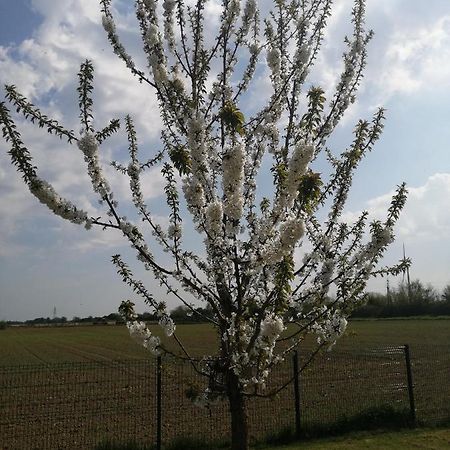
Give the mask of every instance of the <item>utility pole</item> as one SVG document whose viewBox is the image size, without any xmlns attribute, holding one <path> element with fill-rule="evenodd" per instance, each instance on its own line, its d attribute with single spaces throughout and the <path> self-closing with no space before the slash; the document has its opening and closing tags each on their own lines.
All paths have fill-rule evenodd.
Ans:
<svg viewBox="0 0 450 450">
<path fill-rule="evenodd" d="M 390 305 L 391 305 L 392 301 L 391 297 L 390 286 L 389 278 L 387 278 L 386 283 L 386 290 L 387 304 Z"/>
</svg>

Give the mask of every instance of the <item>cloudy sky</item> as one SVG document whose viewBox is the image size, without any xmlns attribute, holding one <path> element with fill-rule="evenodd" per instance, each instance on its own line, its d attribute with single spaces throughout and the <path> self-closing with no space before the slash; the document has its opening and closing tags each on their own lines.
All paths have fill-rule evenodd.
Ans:
<svg viewBox="0 0 450 450">
<path fill-rule="evenodd" d="M 409 190 L 409 200 L 396 230 L 397 240 L 387 255 L 386 262 L 391 263 L 402 257 L 402 243 L 413 260 L 411 276 L 440 289 L 450 282 L 450 7 L 447 0 L 367 0 L 367 25 L 375 30 L 375 37 L 370 45 L 368 65 L 357 103 L 348 111 L 332 142 L 337 153 L 352 141 L 352 126 L 360 118 L 370 118 L 376 107 L 382 105 L 387 108 L 387 121 L 384 134 L 372 153 L 364 161 L 355 179 L 345 214 L 350 218 L 365 208 L 373 218 L 382 218 L 396 185 L 405 180 Z M 97 0 L 15 0 L 0 2 L 0 83 L 13 84 L 48 114 L 61 121 L 69 128 L 78 131 L 76 84 L 79 65 L 86 58 L 92 59 L 96 68 L 96 120 L 99 128 L 113 118 L 130 114 L 135 117 L 141 141 L 153 152 L 157 150 L 160 122 L 151 91 L 137 83 L 113 54 L 103 32 Z M 68 317 L 107 314 L 115 310 L 122 299 L 134 297 L 117 276 L 109 259 L 116 252 L 131 255 L 120 236 L 96 230 L 87 231 L 52 215 L 30 195 L 8 159 L 6 143 L 0 142 L 0 320 L 19 320 L 52 315 L 55 306 L 58 315 Z M 43 176 L 49 179 L 59 191 L 93 213 L 99 207 L 87 188 L 88 182 L 79 150 L 20 121 L 20 130 Z M 331 88 L 339 73 L 343 37 L 348 28 L 351 0 L 336 0 L 321 56 L 309 82 Z M 133 16 L 125 6 L 129 1 L 112 2 L 120 13 L 119 29 L 136 60 L 142 60 Z M 161 206 L 162 181 L 158 172 L 148 173 L 144 191 L 163 223 L 165 219 Z M 127 145 L 122 137 L 116 137 L 102 155 L 105 160 L 126 158 L 120 150 Z M 126 178 L 115 177 L 114 188 L 120 201 L 129 198 Z M 210 26 L 217 22 L 217 9 L 211 1 L 206 12 Z M 381 291 L 385 289 L 385 281 L 372 281 L 369 289 Z M 149 280 L 149 287 L 164 296 Z"/>
</svg>

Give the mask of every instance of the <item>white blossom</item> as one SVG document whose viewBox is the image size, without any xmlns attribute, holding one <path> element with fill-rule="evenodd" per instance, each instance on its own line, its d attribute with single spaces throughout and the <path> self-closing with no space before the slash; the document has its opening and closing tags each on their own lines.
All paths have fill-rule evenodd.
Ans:
<svg viewBox="0 0 450 450">
<path fill-rule="evenodd" d="M 115 23 L 110 15 L 102 15 L 102 24 L 113 47 L 114 53 L 124 60 L 128 68 L 135 70 L 135 65 L 130 55 L 126 51 L 123 45 L 120 43 L 118 35 L 117 35 Z"/>
<path fill-rule="evenodd" d="M 210 235 L 215 236 L 219 234 L 221 230 L 222 226 L 223 218 L 223 213 L 222 202 L 217 200 L 211 203 L 207 206 L 206 213 L 206 224 L 207 230 Z"/>
<path fill-rule="evenodd" d="M 115 33 L 116 30 L 115 25 L 111 17 L 104 15 L 102 17 L 102 23 L 103 27 L 108 34 L 112 34 Z"/>
<path fill-rule="evenodd" d="M 148 328 L 144 322 L 135 321 L 127 322 L 127 327 L 129 331 L 131 337 L 137 342 L 156 356 L 160 354 L 160 350 L 159 347 L 161 343 L 159 338 L 157 336 L 153 336 Z"/>
<path fill-rule="evenodd" d="M 274 341 L 285 329 L 282 318 L 278 316 L 267 316 L 261 323 L 261 336 L 267 337 L 270 341 Z"/>
<path fill-rule="evenodd" d="M 232 219 L 239 220 L 242 216 L 244 200 L 242 196 L 242 189 L 244 170 L 244 151 L 242 143 L 237 143 L 226 152 L 224 156 L 222 165 L 223 169 L 223 177 L 222 181 L 224 194 L 224 213 Z"/>
<path fill-rule="evenodd" d="M 175 45 L 174 24 L 173 16 L 174 12 L 174 9 L 176 5 L 176 0 L 163 0 L 163 7 L 165 20 L 164 23 L 164 37 L 169 44 L 169 48 L 173 49 Z"/>
<path fill-rule="evenodd" d="M 183 190 L 186 202 L 191 213 L 198 218 L 198 213 L 200 209 L 202 209 L 205 204 L 205 199 L 203 187 L 199 181 L 192 177 L 183 179 Z"/>
<path fill-rule="evenodd" d="M 291 251 L 304 234 L 304 223 L 302 219 L 290 218 L 280 226 L 280 243 L 282 248 L 284 249 L 284 253 Z"/>
<path fill-rule="evenodd" d="M 326 316 L 325 314 L 325 319 L 320 322 L 313 325 L 313 330 L 317 333 L 318 337 L 318 343 L 321 344 L 326 342 L 330 344 L 329 349 L 333 346 L 338 338 L 343 335 L 347 327 L 348 322 L 345 317 L 341 315 L 338 311 L 330 312 L 328 310 Z"/>
<path fill-rule="evenodd" d="M 187 141 L 191 157 L 191 168 L 193 176 L 199 180 L 203 178 L 205 169 L 205 158 L 206 152 L 204 132 L 204 128 L 205 124 L 203 118 L 197 117 L 188 121 L 188 134 Z"/>
<path fill-rule="evenodd" d="M 78 208 L 69 201 L 59 196 L 51 185 L 47 182 L 36 177 L 29 187 L 31 193 L 37 197 L 40 202 L 44 204 L 57 215 L 72 222 L 72 223 L 79 224 L 85 223 L 86 230 L 91 227 L 91 222 L 88 218 L 88 214 L 84 211 Z"/>
<path fill-rule="evenodd" d="M 275 48 L 271 48 L 267 53 L 267 63 L 272 72 L 273 76 L 278 75 L 278 74 L 280 70 L 281 59 L 280 58 L 280 54 L 279 50 Z"/>
<path fill-rule="evenodd" d="M 172 336 L 175 331 L 176 326 L 175 325 L 171 317 L 166 314 L 160 318 L 159 323 L 159 324 L 164 331 L 166 335 L 168 337 Z"/>
<path fill-rule="evenodd" d="M 171 224 L 168 228 L 167 233 L 169 237 L 169 238 L 173 239 L 177 239 L 177 240 L 181 239 L 182 235 L 182 229 L 181 225 L 177 223 L 178 224 Z"/>
<path fill-rule="evenodd" d="M 110 191 L 109 185 L 106 179 L 104 178 L 102 169 L 99 162 L 98 153 L 98 144 L 94 135 L 87 133 L 85 133 L 78 142 L 79 149 L 83 152 L 85 160 L 88 166 L 88 175 L 90 176 L 92 185 L 95 192 L 99 194 L 104 201 L 107 198 Z"/>
<path fill-rule="evenodd" d="M 287 208 L 291 207 L 292 203 L 297 195 L 299 184 L 302 177 L 306 172 L 308 166 L 314 154 L 315 149 L 313 145 L 309 145 L 301 143 L 296 146 L 292 155 L 289 161 L 289 167 L 286 182 L 286 192 Z"/>
</svg>

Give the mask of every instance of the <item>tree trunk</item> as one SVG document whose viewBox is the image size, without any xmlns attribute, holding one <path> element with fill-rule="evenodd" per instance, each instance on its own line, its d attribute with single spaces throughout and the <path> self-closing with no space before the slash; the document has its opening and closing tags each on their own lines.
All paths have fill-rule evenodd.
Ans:
<svg viewBox="0 0 450 450">
<path fill-rule="evenodd" d="M 227 392 L 229 403 L 231 419 L 231 426 L 232 430 L 231 437 L 231 450 L 249 450 L 248 419 L 245 398 L 240 388 L 240 385 L 238 379 L 234 373 L 227 373 Z"/>
</svg>

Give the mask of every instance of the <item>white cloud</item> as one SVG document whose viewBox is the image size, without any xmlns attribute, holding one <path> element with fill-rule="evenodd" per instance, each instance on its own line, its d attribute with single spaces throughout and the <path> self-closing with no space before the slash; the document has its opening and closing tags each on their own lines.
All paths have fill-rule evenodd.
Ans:
<svg viewBox="0 0 450 450">
<path fill-rule="evenodd" d="M 450 262 L 450 210 L 449 206 L 450 190 L 450 173 L 436 173 L 428 178 L 422 186 L 408 188 L 408 200 L 395 229 L 396 241 L 388 252 L 385 262 L 389 264 L 396 262 L 402 257 L 402 244 L 406 245 L 408 256 L 412 256 L 413 264 L 411 271 L 413 278 L 418 277 L 425 282 L 431 282 L 434 286 L 441 288 L 450 281 L 448 270 Z M 391 192 L 368 201 L 365 208 L 368 212 L 371 219 L 384 220 L 390 203 L 393 192 Z M 352 212 L 344 215 L 344 220 L 353 221 L 359 216 L 360 212 Z M 383 280 L 369 284 L 379 290 L 383 288 Z"/>
<path fill-rule="evenodd" d="M 450 210 L 449 206 L 450 190 L 450 173 L 436 173 L 428 178 L 426 182 L 421 186 L 408 188 L 408 200 L 397 225 L 397 232 L 398 238 L 413 243 L 417 241 L 438 241 L 447 242 L 450 249 Z M 367 209 L 371 217 L 382 220 L 385 216 L 388 207 L 393 193 L 390 193 L 371 200 L 367 202 Z"/>
<path fill-rule="evenodd" d="M 98 123 L 106 123 L 111 119 L 128 113 L 135 116 L 137 125 L 143 129 L 149 139 L 157 138 L 162 125 L 153 91 L 142 85 L 131 75 L 125 65 L 113 53 L 101 24 L 101 16 L 98 4 L 89 0 L 67 0 L 56 3 L 45 0 L 35 0 L 34 6 L 43 16 L 42 24 L 34 32 L 32 37 L 20 43 L 14 48 L 0 47 L 0 77 L 2 82 L 16 85 L 21 93 L 39 102 L 51 92 L 53 108 L 58 105 L 66 112 L 68 104 L 75 113 L 77 101 L 75 90 L 80 63 L 87 58 L 93 60 L 96 69 L 95 90 Z M 134 33 L 129 33 L 130 26 L 126 26 L 125 38 L 130 47 L 130 53 L 136 56 L 137 63 L 145 69 L 141 52 L 137 26 L 133 27 Z M 118 24 L 128 24 L 131 19 L 127 16 L 118 16 Z M 77 127 L 74 116 L 68 118 L 73 127 Z"/>
<path fill-rule="evenodd" d="M 376 85 L 378 90 L 381 94 L 381 102 L 385 103 L 390 97 L 396 94 L 410 94 L 422 90 L 428 91 L 439 87 L 443 89 L 450 87 L 450 15 L 442 17 L 437 17 L 432 21 L 419 27 L 401 28 L 391 34 L 385 50 L 383 59 L 378 63 L 376 69 L 371 73 L 370 81 Z"/>
<path fill-rule="evenodd" d="M 98 124 L 105 124 L 111 119 L 129 113 L 135 117 L 142 149 L 153 149 L 162 124 L 152 90 L 139 84 L 112 52 L 101 25 L 98 2 L 90 0 L 33 0 L 33 6 L 43 17 L 41 26 L 32 32 L 32 37 L 14 47 L 0 47 L 0 82 L 15 83 L 21 92 L 43 106 L 43 110 L 77 131 L 79 127 L 77 120 L 76 74 L 84 58 L 92 59 L 96 68 L 95 103 Z M 388 19 L 394 33 L 380 29 L 369 49 L 369 63 L 366 77 L 362 86 L 363 108 L 368 103 L 364 96 L 370 86 L 383 93 L 377 101 L 384 101 L 399 93 L 412 93 L 427 87 L 447 87 L 450 79 L 450 16 L 435 17 L 413 28 L 397 22 L 407 6 L 396 0 L 373 0 L 367 3 L 384 19 Z M 424 252 L 429 244 L 450 248 L 450 209 L 448 205 L 450 190 L 450 174 L 434 174 L 422 186 L 410 189 L 409 199 L 397 229 L 398 241 L 405 240 L 409 249 L 421 248 L 421 261 L 428 261 Z M 45 131 L 19 125 L 26 143 L 32 144 L 38 166 L 60 192 L 94 214 L 99 210 L 95 198 L 91 195 L 83 161 L 78 149 L 46 135 Z M 37 243 L 20 241 L 21 233 L 34 226 L 49 213 L 28 192 L 5 156 L 5 144 L 0 140 L 0 256 L 23 254 L 32 244 L 37 252 Z M 344 48 L 343 37 L 348 31 L 352 0 L 341 0 L 336 3 L 325 45 L 328 49 L 320 58 L 310 79 L 331 91 L 339 75 L 339 59 Z M 47 235 L 54 232 L 55 240 L 62 249 L 88 254 L 93 249 L 126 245 L 119 233 L 111 233 L 96 229 L 88 233 L 81 228 L 52 217 L 51 230 L 41 230 Z M 136 61 L 141 67 L 145 66 L 134 18 L 125 8 L 130 2 L 113 2 L 122 6 L 117 25 L 131 54 L 136 55 Z M 163 179 L 157 171 L 151 170 L 144 175 L 143 187 L 145 196 L 150 199 L 157 198 L 163 192 Z M 121 129 L 121 137 L 112 139 L 102 150 L 103 161 L 114 159 L 125 160 L 127 144 Z M 112 169 L 106 168 L 107 174 L 115 177 L 114 189 L 119 200 L 129 199 L 128 177 L 115 174 Z M 254 82 L 256 94 L 248 100 L 251 108 L 257 107 L 268 94 L 267 77 L 262 76 Z M 371 200 L 367 205 L 373 216 L 382 218 L 389 204 L 390 194 Z M 208 2 L 206 26 L 208 31 L 215 31 L 220 10 L 218 1 Z M 361 112 L 355 107 L 345 115 L 347 121 Z M 166 224 L 167 218 L 159 217 L 157 221 Z M 444 275 L 437 274 L 436 281 L 444 280 Z M 440 258 L 436 263 L 447 268 Z M 371 57 L 373 49 L 379 58 Z M 152 157 L 143 153 L 142 158 Z"/>
<path fill-rule="evenodd" d="M 133 116 L 143 150 L 151 148 L 152 154 L 141 153 L 144 160 L 153 156 L 156 151 L 151 143 L 158 137 L 161 126 L 161 121 L 153 92 L 137 82 L 113 53 L 102 29 L 100 12 L 98 4 L 89 0 L 67 0 L 55 3 L 49 0 L 33 0 L 33 8 L 43 16 L 42 24 L 32 33 L 32 37 L 12 47 L 0 47 L 0 79 L 2 83 L 15 84 L 20 92 L 27 96 L 49 116 L 57 119 L 69 129 L 79 130 L 76 85 L 79 65 L 87 57 L 92 59 L 96 69 L 94 107 L 96 115 L 95 123 L 100 127 L 106 125 L 111 118 L 122 118 L 127 112 Z M 103 215 L 92 192 L 81 153 L 75 145 L 70 145 L 19 119 L 17 123 L 25 143 L 31 151 L 40 175 L 51 182 L 60 194 L 95 216 Z M 9 162 L 7 144 L 2 140 L 0 144 L 0 224 L 2 231 L 0 251 L 3 256 L 25 250 L 30 245 L 14 243 L 23 227 L 31 226 L 30 217 L 41 218 L 49 213 L 30 194 Z M 113 159 L 124 160 L 128 153 L 123 124 L 119 135 L 101 147 L 101 156 L 107 175 L 115 180 L 113 184 L 118 201 L 130 200 L 128 177 L 116 173 L 108 164 Z M 163 177 L 152 169 L 143 176 L 143 194 L 148 200 L 163 195 Z M 110 247 L 116 241 L 112 238 L 103 236 L 110 233 L 91 232 L 88 238 L 72 244 L 73 248 L 85 251 L 97 245 Z M 59 236 L 70 236 L 74 228 L 68 224 L 55 227 Z M 123 15 L 118 18 L 119 24 L 126 24 L 129 30 L 130 16 Z M 140 43 L 136 30 L 136 39 L 130 51 L 139 55 L 138 47 Z"/>
</svg>

